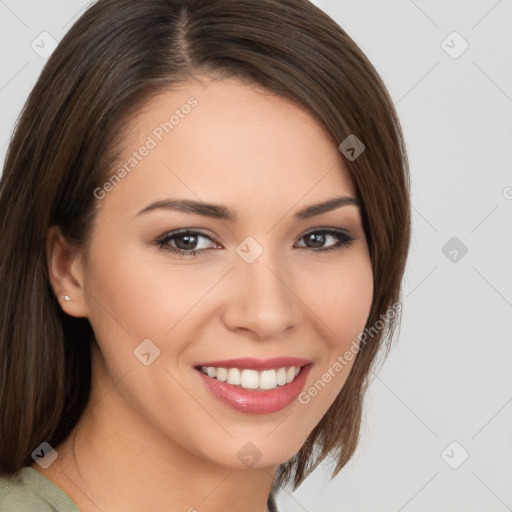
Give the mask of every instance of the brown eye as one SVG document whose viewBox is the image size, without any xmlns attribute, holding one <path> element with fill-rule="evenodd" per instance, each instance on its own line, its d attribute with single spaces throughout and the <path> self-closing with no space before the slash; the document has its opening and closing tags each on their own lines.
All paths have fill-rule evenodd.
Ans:
<svg viewBox="0 0 512 512">
<path fill-rule="evenodd" d="M 340 249 L 348 246 L 356 239 L 349 235 L 345 231 L 329 229 L 327 230 L 318 230 L 309 232 L 301 237 L 306 243 L 306 247 L 310 248 L 315 252 L 320 252 L 335 249 Z M 338 240 L 334 245 L 330 244 L 326 247 L 323 246 L 333 239 Z"/>
<path fill-rule="evenodd" d="M 214 243 L 210 237 L 200 232 L 184 230 L 167 234 L 156 242 L 159 247 L 181 256 L 194 256 L 197 254 L 203 254 L 207 248 L 208 241 Z M 200 241 L 206 241 L 206 243 Z"/>
</svg>

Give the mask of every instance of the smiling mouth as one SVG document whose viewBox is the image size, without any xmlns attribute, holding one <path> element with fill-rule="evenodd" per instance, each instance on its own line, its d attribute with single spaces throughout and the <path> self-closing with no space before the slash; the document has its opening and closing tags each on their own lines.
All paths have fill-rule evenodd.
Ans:
<svg viewBox="0 0 512 512">
<path fill-rule="evenodd" d="M 222 382 L 248 390 L 271 390 L 280 386 L 284 386 L 293 382 L 300 372 L 303 367 L 297 366 L 283 367 L 259 371 L 254 369 L 229 368 L 208 366 L 199 366 L 195 368 L 209 377 Z"/>
<path fill-rule="evenodd" d="M 223 404 L 239 412 L 254 414 L 269 414 L 280 411 L 290 406 L 297 398 L 304 386 L 314 363 L 310 360 L 296 357 L 277 357 L 266 359 L 248 357 L 239 359 L 200 361 L 194 368 L 200 379 L 210 392 Z"/>
</svg>

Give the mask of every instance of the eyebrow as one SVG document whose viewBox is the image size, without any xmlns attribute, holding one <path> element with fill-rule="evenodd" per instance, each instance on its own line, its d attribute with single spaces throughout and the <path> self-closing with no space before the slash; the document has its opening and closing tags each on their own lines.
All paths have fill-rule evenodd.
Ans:
<svg viewBox="0 0 512 512">
<path fill-rule="evenodd" d="M 167 199 L 151 203 L 138 213 L 137 216 L 161 209 L 201 215 L 204 216 L 236 223 L 237 217 L 236 213 L 224 206 L 216 204 L 206 203 L 188 199 Z M 353 205 L 360 208 L 360 201 L 356 198 L 349 196 L 341 196 L 308 206 L 299 211 L 294 214 L 295 219 L 302 220 L 325 213 L 346 205 Z"/>
</svg>

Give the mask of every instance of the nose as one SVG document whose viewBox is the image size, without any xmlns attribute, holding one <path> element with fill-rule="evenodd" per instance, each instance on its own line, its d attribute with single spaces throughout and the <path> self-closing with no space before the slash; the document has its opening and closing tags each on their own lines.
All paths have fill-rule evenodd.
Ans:
<svg viewBox="0 0 512 512">
<path fill-rule="evenodd" d="M 298 325 L 300 318 L 300 300 L 296 294 L 292 273 L 284 260 L 279 262 L 274 258 L 269 258 L 269 251 L 265 251 L 256 261 L 249 263 L 238 257 L 235 266 L 230 273 L 228 300 L 223 313 L 223 320 L 228 329 L 241 333 L 250 334 L 253 338 L 262 340 L 276 338 L 286 334 Z"/>
</svg>

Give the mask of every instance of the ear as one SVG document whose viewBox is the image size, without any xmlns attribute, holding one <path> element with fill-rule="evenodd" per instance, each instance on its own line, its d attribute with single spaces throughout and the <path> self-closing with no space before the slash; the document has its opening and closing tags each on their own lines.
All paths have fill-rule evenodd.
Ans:
<svg viewBox="0 0 512 512">
<path fill-rule="evenodd" d="M 47 232 L 46 242 L 48 274 L 51 286 L 63 310 L 68 314 L 75 317 L 88 317 L 87 303 L 85 297 L 81 252 L 67 242 L 59 226 L 51 226 Z M 62 296 L 68 296 L 71 300 L 67 301 L 62 298 Z"/>
</svg>

